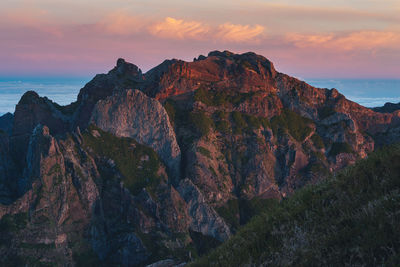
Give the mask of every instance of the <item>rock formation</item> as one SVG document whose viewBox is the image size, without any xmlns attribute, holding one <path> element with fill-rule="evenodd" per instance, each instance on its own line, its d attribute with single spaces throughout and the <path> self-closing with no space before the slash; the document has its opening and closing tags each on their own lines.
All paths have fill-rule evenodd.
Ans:
<svg viewBox="0 0 400 267">
<path fill-rule="evenodd" d="M 400 112 L 379 113 L 348 100 L 335 89 L 319 89 L 277 71 L 268 59 L 253 53 L 238 54 L 215 51 L 191 61 L 167 60 L 144 74 L 137 66 L 119 59 L 115 68 L 106 74 L 97 75 L 80 91 L 77 101 L 67 106 L 60 106 L 32 91 L 25 93 L 17 105 L 14 115 L 0 116 L 0 171 L 1 263 L 11 265 L 62 263 L 72 265 L 104 263 L 110 265 L 132 266 L 166 262 L 183 263 L 228 239 L 241 223 L 245 223 L 251 214 L 243 209 L 259 201 L 289 197 L 295 190 L 326 175 L 365 157 L 378 146 L 400 140 Z"/>
</svg>

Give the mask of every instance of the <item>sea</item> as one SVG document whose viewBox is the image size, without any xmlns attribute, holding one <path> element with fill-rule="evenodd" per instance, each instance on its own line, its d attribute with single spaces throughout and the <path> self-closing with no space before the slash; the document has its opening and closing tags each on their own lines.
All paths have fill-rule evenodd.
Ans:
<svg viewBox="0 0 400 267">
<path fill-rule="evenodd" d="M 10 112 L 13 113 L 16 105 L 21 97 L 26 91 L 33 90 L 37 92 L 40 96 L 44 96 L 61 105 L 66 105 L 72 102 L 76 101 L 79 91 L 86 83 L 90 81 L 91 77 L 74 77 L 28 78 L 24 77 L 0 78 L 0 115 Z M 302 79 L 313 86 L 321 88 L 335 88 L 349 99 L 362 105 L 368 107 L 374 107 L 381 106 L 388 102 L 396 103 L 400 102 L 400 79 L 396 80 L 394 79 L 390 80 L 378 79 L 373 80 L 361 79 Z"/>
<path fill-rule="evenodd" d="M 40 96 L 44 96 L 61 105 L 66 105 L 76 101 L 79 91 L 86 83 L 90 81 L 90 78 L 86 77 L 67 77 L 57 78 L 53 77 L 49 78 L 23 78 L 19 77 L 15 78 L 0 78 L 0 116 L 10 111 L 12 114 L 15 110 L 15 107 L 24 93 L 31 90 L 37 92 Z"/>
</svg>

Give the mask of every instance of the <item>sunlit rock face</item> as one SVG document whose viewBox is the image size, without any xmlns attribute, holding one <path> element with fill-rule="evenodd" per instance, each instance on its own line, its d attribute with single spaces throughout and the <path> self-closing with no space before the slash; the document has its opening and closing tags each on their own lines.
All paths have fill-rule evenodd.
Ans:
<svg viewBox="0 0 400 267">
<path fill-rule="evenodd" d="M 169 121 L 168 115 L 161 103 L 154 99 L 147 96 L 139 90 L 128 90 L 118 92 L 111 96 L 97 103 L 92 113 L 91 122 L 103 130 L 110 132 L 117 136 L 124 137 L 130 137 L 136 140 L 140 143 L 152 147 L 164 162 L 176 180 L 179 178 L 181 155 L 180 149 L 177 143 L 174 130 Z"/>
</svg>

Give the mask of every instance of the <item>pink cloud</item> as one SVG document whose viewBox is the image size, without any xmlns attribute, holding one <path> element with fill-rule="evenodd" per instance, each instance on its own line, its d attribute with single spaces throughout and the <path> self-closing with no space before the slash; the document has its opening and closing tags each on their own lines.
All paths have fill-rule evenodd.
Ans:
<svg viewBox="0 0 400 267">
<path fill-rule="evenodd" d="M 219 26 L 217 31 L 215 35 L 218 38 L 220 38 L 225 41 L 242 42 L 246 42 L 254 40 L 262 35 L 264 32 L 265 27 L 258 25 L 253 26 L 247 25 L 234 24 L 228 23 L 226 23 Z"/>
<path fill-rule="evenodd" d="M 155 36 L 163 38 L 180 39 L 203 39 L 208 32 L 210 31 L 210 27 L 203 23 L 198 21 L 185 21 L 181 19 L 177 19 L 170 17 L 166 17 L 162 22 L 156 23 L 148 28 L 150 33 Z"/>
<path fill-rule="evenodd" d="M 146 70 L 168 58 L 179 58 L 190 60 L 200 54 L 205 54 L 212 50 L 230 50 L 234 52 L 242 52 L 253 51 L 261 54 L 272 60 L 280 71 L 304 77 L 330 75 L 338 76 L 375 75 L 374 77 L 397 77 L 400 70 L 400 30 L 397 26 L 384 31 L 372 30 L 358 30 L 343 32 L 311 34 L 278 32 L 277 28 L 258 21 L 258 24 L 240 23 L 227 17 L 221 18 L 218 22 L 199 19 L 185 19 L 178 17 L 144 17 L 132 14 L 126 11 L 113 11 L 88 24 L 60 21 L 44 10 L 22 10 L 10 12 L 0 11 L 0 35 L 2 39 L 0 43 L 0 75 L 7 73 L 51 73 L 59 75 L 78 75 L 84 73 L 92 74 L 106 71 L 114 65 L 116 58 L 123 57 Z"/>
<path fill-rule="evenodd" d="M 357 31 L 345 34 L 300 34 L 292 33 L 286 35 L 286 39 L 297 47 L 304 48 L 322 48 L 326 49 L 343 51 L 360 50 L 358 49 L 367 50 L 383 49 L 391 48 L 398 49 L 400 44 L 400 32 L 388 31 Z"/>
</svg>

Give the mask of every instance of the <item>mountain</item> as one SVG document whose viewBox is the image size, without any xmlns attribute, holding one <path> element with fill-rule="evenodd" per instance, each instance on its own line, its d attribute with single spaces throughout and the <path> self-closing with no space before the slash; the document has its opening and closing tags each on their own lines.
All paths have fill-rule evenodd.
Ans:
<svg viewBox="0 0 400 267">
<path fill-rule="evenodd" d="M 394 104 L 396 103 L 391 103 L 387 102 L 389 103 L 385 103 L 385 105 L 381 107 L 377 107 L 373 108 L 374 111 L 384 113 L 390 113 L 394 112 L 398 110 L 400 110 L 400 103 Z"/>
<path fill-rule="evenodd" d="M 205 257 L 189 266 L 311 266 L 317 265 L 326 266 L 334 265 L 341 266 L 347 265 L 354 266 L 398 266 L 400 262 L 399 254 L 400 250 L 399 219 L 400 198 L 399 194 L 400 184 L 400 145 L 395 145 L 373 153 L 366 159 L 359 162 L 355 165 L 338 172 L 335 177 L 313 186 L 309 186 L 294 193 L 292 197 L 269 207 L 240 230 L 237 235 Z"/>
<path fill-rule="evenodd" d="M 285 199 L 305 185 L 316 183 L 324 177 L 364 158 L 377 147 L 400 140 L 400 112 L 379 113 L 348 100 L 335 89 L 319 89 L 277 71 L 269 60 L 254 53 L 236 54 L 226 51 L 214 51 L 191 62 L 167 60 L 144 74 L 137 66 L 119 58 L 116 66 L 106 74 L 97 75 L 81 89 L 76 102 L 66 106 L 61 106 L 32 91 L 25 93 L 17 105 L 13 118 L 6 123 L 13 126 L 0 134 L 0 213 L 2 228 L 0 252 L 2 263 L 11 265 L 63 263 L 73 265 L 107 265 L 140 266 L 163 260 L 179 263 L 189 261 L 217 246 L 228 239 L 244 224 L 275 200 Z"/>
</svg>

